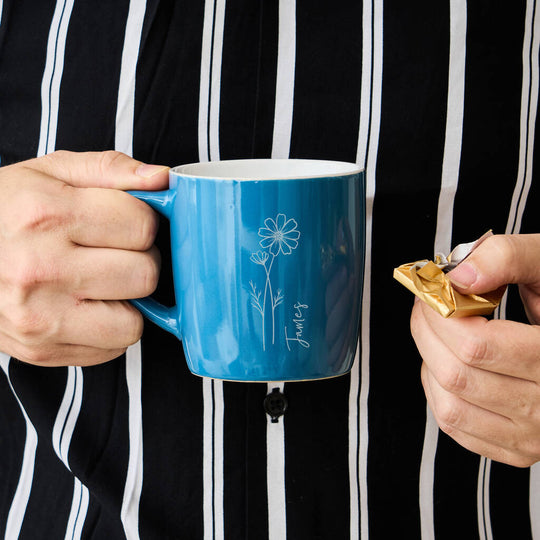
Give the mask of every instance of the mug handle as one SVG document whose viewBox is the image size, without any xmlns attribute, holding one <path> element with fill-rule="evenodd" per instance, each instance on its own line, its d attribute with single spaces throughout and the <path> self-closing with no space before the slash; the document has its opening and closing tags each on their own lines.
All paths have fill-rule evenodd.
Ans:
<svg viewBox="0 0 540 540">
<path fill-rule="evenodd" d="M 170 307 L 166 307 L 150 297 L 129 300 L 143 315 L 163 329 L 171 333 L 180 339 L 180 312 L 177 305 Z M 170 221 L 176 193 L 175 190 L 170 189 L 162 191 L 128 191 L 129 194 L 146 203 L 165 217 Z"/>
</svg>

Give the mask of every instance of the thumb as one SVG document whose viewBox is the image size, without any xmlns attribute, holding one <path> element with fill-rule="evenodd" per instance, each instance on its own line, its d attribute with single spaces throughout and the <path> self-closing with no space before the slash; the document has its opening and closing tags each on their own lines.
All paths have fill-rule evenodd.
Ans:
<svg viewBox="0 0 540 540">
<path fill-rule="evenodd" d="M 534 285 L 540 282 L 540 234 L 522 235 L 495 235 L 490 237 L 483 242 L 461 263 L 453 270 L 448 273 L 448 277 L 457 290 L 466 294 L 480 294 L 490 292 L 510 283 Z"/>
<path fill-rule="evenodd" d="M 26 162 L 26 166 L 45 173 L 75 187 L 89 187 L 110 188 L 122 190 L 134 189 L 141 190 L 155 190 L 168 188 L 168 166 L 145 164 L 117 151 L 93 152 L 79 152 L 58 151 Z"/>
</svg>

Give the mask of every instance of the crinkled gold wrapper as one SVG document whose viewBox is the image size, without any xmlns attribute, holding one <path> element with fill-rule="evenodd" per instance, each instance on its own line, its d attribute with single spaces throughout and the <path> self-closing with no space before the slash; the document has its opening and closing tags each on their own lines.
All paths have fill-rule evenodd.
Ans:
<svg viewBox="0 0 540 540">
<path fill-rule="evenodd" d="M 451 283 L 444 271 L 431 261 L 424 260 L 402 265 L 394 269 L 393 277 L 444 317 L 462 317 L 491 314 L 500 302 L 504 291 L 498 291 L 481 295 L 462 295 L 452 287 Z"/>
</svg>

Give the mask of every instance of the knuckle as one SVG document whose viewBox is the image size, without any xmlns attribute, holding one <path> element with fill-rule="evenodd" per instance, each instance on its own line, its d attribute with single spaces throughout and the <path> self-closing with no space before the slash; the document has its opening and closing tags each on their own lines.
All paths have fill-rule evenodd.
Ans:
<svg viewBox="0 0 540 540">
<path fill-rule="evenodd" d="M 495 235 L 486 239 L 486 244 L 485 249 L 489 248 L 492 252 L 495 259 L 499 261 L 499 264 L 510 263 L 516 260 L 520 250 L 519 245 L 520 240 L 518 235 L 504 234 L 506 235 Z"/>
<path fill-rule="evenodd" d="M 486 239 L 486 246 L 488 243 L 491 250 L 495 250 L 499 255 L 503 255 L 506 259 L 510 256 L 515 252 L 515 248 L 512 235 L 500 235 L 494 235 Z"/>
<path fill-rule="evenodd" d="M 129 305 L 130 309 L 126 326 L 124 339 L 125 341 L 125 346 L 133 345 L 140 340 L 143 334 L 144 324 L 143 317 L 136 309 Z"/>
<path fill-rule="evenodd" d="M 144 262 L 139 266 L 140 278 L 140 282 L 142 289 L 142 294 L 146 296 L 151 294 L 156 290 L 158 283 L 160 271 L 159 256 L 156 257 L 157 249 L 152 249 L 151 251 L 145 254 Z"/>
<path fill-rule="evenodd" d="M 25 253 L 18 253 L 17 262 L 7 267 L 2 274 L 5 281 L 9 283 L 12 295 L 16 298 L 19 303 L 24 302 L 33 291 L 43 284 L 53 282 L 59 280 L 59 270 L 55 265 L 45 259 L 40 259 L 34 252 L 28 251 Z"/>
<path fill-rule="evenodd" d="M 138 341 L 142 337 L 144 326 L 143 317 L 139 311 L 127 301 L 114 302 L 114 317 L 115 323 L 103 326 L 102 332 L 106 339 L 107 347 L 110 351 L 120 349 L 124 349 Z"/>
<path fill-rule="evenodd" d="M 62 160 L 68 157 L 72 154 L 72 152 L 65 150 L 56 150 L 52 152 L 43 156 L 43 159 L 46 159 L 50 161 L 55 161 Z"/>
<path fill-rule="evenodd" d="M 35 160 L 34 164 L 49 174 L 54 177 L 56 177 L 58 172 L 65 174 L 69 174 L 69 163 L 74 153 L 66 150 L 56 150 L 56 151 L 43 155 Z"/>
<path fill-rule="evenodd" d="M 468 380 L 467 373 L 464 366 L 461 366 L 456 364 L 442 374 L 439 383 L 445 390 L 453 394 L 463 394 L 467 390 L 468 384 Z"/>
<path fill-rule="evenodd" d="M 149 250 L 152 246 L 155 240 L 157 233 L 159 220 L 157 214 L 144 203 L 143 211 L 141 211 L 135 228 L 133 237 L 138 247 L 143 251 Z"/>
<path fill-rule="evenodd" d="M 437 419 L 440 429 L 445 433 L 449 435 L 457 431 L 461 424 L 463 416 L 459 406 L 452 400 L 448 400 L 443 404 L 439 405 L 437 412 Z"/>
<path fill-rule="evenodd" d="M 39 317 L 35 313 L 23 308 L 19 308 L 11 313 L 10 318 L 12 326 L 15 331 L 19 341 L 26 341 L 40 331 L 39 328 L 41 322 Z"/>
<path fill-rule="evenodd" d="M 59 163 L 63 162 L 65 158 L 66 158 L 72 153 L 66 150 L 56 150 L 46 154 L 36 159 L 35 163 L 39 162 L 46 167 L 57 167 Z"/>
<path fill-rule="evenodd" d="M 489 343 L 485 337 L 478 334 L 469 334 L 471 335 L 464 336 L 461 342 L 461 348 L 460 346 L 459 356 L 461 360 L 470 365 L 478 365 L 483 363 L 488 357 Z"/>
<path fill-rule="evenodd" d="M 44 271 L 37 265 L 25 265 L 13 272 L 11 278 L 11 282 L 21 298 L 25 298 L 39 283 L 45 281 Z"/>
<path fill-rule="evenodd" d="M 118 151 L 112 150 L 108 150 L 106 151 L 100 152 L 98 160 L 99 160 L 98 166 L 100 172 L 103 177 L 107 177 L 111 170 L 124 156 L 124 154 Z"/>
<path fill-rule="evenodd" d="M 10 319 L 16 338 L 22 345 L 33 348 L 48 341 L 54 332 L 53 327 L 49 321 L 42 313 L 25 308 L 20 308 L 12 313 Z"/>
<path fill-rule="evenodd" d="M 17 216 L 17 224 L 20 231 L 26 233 L 44 232 L 58 229 L 65 223 L 68 217 L 61 209 L 54 197 L 49 197 L 36 193 L 25 193 L 25 198 L 24 211 Z"/>
</svg>

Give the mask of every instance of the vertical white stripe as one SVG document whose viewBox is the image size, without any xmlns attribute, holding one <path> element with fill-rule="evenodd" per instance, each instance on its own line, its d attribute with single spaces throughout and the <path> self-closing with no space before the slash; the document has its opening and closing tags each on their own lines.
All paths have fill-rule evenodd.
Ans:
<svg viewBox="0 0 540 540">
<path fill-rule="evenodd" d="M 221 86 L 221 69 L 226 0 L 206 0 L 204 16 L 201 58 L 201 66 L 199 100 L 199 124 L 198 129 L 199 161 L 218 160 L 220 156 L 219 141 L 219 125 Z M 203 533 L 204 540 L 222 540 L 224 536 L 224 505 L 223 501 L 224 487 L 223 465 L 224 455 L 223 449 L 224 409 L 223 382 L 203 377 L 202 382 L 203 404 Z"/>
<path fill-rule="evenodd" d="M 517 178 L 514 190 L 505 233 L 510 234 L 518 234 L 520 230 L 522 217 L 532 179 L 534 140 L 534 135 L 538 97 L 538 54 L 540 33 L 533 31 L 539 27 L 538 20 L 540 16 L 539 10 L 535 8 L 535 1 L 528 1 L 526 7 L 522 56 L 522 81 L 519 158 Z M 500 318 L 505 318 L 507 301 L 508 297 L 505 293 L 496 313 L 501 314 Z M 533 12 L 535 12 L 535 19 L 533 22 Z"/>
<path fill-rule="evenodd" d="M 143 435 L 141 389 L 142 364 L 141 345 L 140 341 L 128 348 L 126 355 L 126 377 L 129 405 L 128 414 L 129 448 L 128 466 L 121 510 L 121 519 L 127 540 L 139 540 L 139 507 L 143 476 Z M 115 133 L 115 149 L 131 156 L 133 152 L 134 107 L 137 65 L 147 0 L 130 0 L 125 32 L 118 93 Z"/>
<path fill-rule="evenodd" d="M 210 100 L 209 123 L 209 142 L 210 160 L 215 161 L 220 159 L 219 142 L 220 108 L 221 80 L 221 71 L 223 40 L 225 11 L 226 0 L 216 0 L 214 18 L 212 65 L 211 70 L 211 89 Z"/>
<path fill-rule="evenodd" d="M 491 466 L 492 462 L 490 459 L 486 459 L 485 468 L 484 482 L 483 495 L 483 501 L 482 501 L 484 512 L 483 511 L 486 535 L 486 540 L 493 540 L 493 535 L 491 526 L 490 507 L 490 484 Z"/>
<path fill-rule="evenodd" d="M 71 540 L 80 540 L 82 536 L 82 532 L 86 515 L 88 510 L 89 502 L 89 492 L 86 486 L 81 483 L 81 499 L 79 515 L 77 518 L 76 524 L 73 536 Z"/>
<path fill-rule="evenodd" d="M 356 161 L 358 164 L 365 168 L 367 155 L 367 148 L 369 136 L 371 105 L 372 79 L 372 58 L 373 54 L 372 47 L 372 33 L 373 21 L 372 2 L 366 0 L 363 4 L 362 25 L 362 64 L 361 87 L 360 117 L 359 122 L 359 131 Z"/>
<path fill-rule="evenodd" d="M 275 107 L 274 115 L 273 138 L 271 158 L 289 158 L 291 140 L 294 100 L 295 69 L 296 55 L 296 0 L 279 0 L 278 48 Z M 268 508 L 269 540 L 285 540 L 287 535 L 286 520 L 285 456 L 284 417 L 274 424 L 268 416 L 267 427 L 267 488 Z M 284 389 L 284 383 L 270 383 L 268 387 L 268 394 L 275 388 Z"/>
<path fill-rule="evenodd" d="M 367 398 L 369 391 L 369 353 L 359 358 L 360 345 L 357 349 L 351 375 L 351 380 L 349 392 L 349 464 L 350 540 L 359 540 L 362 529 L 362 537 L 367 538 L 369 527 L 367 516 L 367 451 L 369 439 L 368 426 L 368 407 Z M 356 162 L 365 169 L 366 165 L 371 112 L 372 76 L 372 35 L 373 19 L 372 2 L 367 1 L 363 3 L 362 26 L 362 64 L 359 129 Z M 369 324 L 369 308 L 368 291 L 364 290 L 363 294 L 362 329 L 364 324 Z M 368 269 L 369 263 L 366 257 L 364 272 Z M 363 332 L 359 339 L 363 347 Z M 363 472 L 360 476 L 360 467 Z M 367 341 L 364 346 L 369 346 Z"/>
<path fill-rule="evenodd" d="M 477 484 L 477 509 L 481 509 L 483 505 L 483 500 L 484 478 L 485 470 L 486 458 L 480 457 L 479 470 Z M 477 520 L 479 535 L 479 540 L 486 540 L 485 529 L 484 525 L 483 512 L 479 511 L 477 513 Z"/>
<path fill-rule="evenodd" d="M 139 506 L 143 476 L 143 443 L 142 420 L 141 385 L 142 366 L 141 345 L 140 341 L 128 348 L 126 355 L 126 375 L 129 404 L 128 424 L 129 434 L 129 451 L 128 466 L 121 510 L 121 519 L 127 540 L 139 540 Z"/>
<path fill-rule="evenodd" d="M 68 456 L 69 448 L 76 423 L 81 408 L 83 389 L 83 375 L 81 367 L 74 367 L 70 368 L 75 372 L 75 386 L 73 396 L 73 401 L 65 422 L 63 429 L 63 435 L 60 441 L 60 456 L 69 469 Z"/>
<path fill-rule="evenodd" d="M 461 155 L 464 103 L 467 9 L 466 0 L 450 0 L 450 38 L 449 69 L 446 130 L 442 172 L 441 188 L 438 205 L 437 226 L 435 240 L 435 252 L 448 253 L 451 249 L 454 200 L 457 188 Z"/>
<path fill-rule="evenodd" d="M 223 540 L 225 535 L 224 528 L 224 503 L 223 499 L 224 489 L 224 478 L 223 474 L 224 460 L 223 443 L 224 445 L 224 408 L 223 385 L 223 381 L 213 380 L 214 390 L 214 434 L 213 438 L 214 446 L 214 462 L 213 466 L 214 482 L 214 540 Z"/>
<path fill-rule="evenodd" d="M 358 452 L 359 452 L 359 410 L 358 394 L 360 386 L 359 351 L 358 346 L 350 376 L 349 401 L 348 434 L 348 450 L 349 484 L 350 518 L 350 540 L 359 540 L 360 536 L 359 487 Z"/>
<path fill-rule="evenodd" d="M 431 540 L 435 539 L 434 524 L 433 499 L 435 457 L 438 437 L 438 426 L 428 405 L 426 408 L 426 424 L 421 464 L 420 468 L 419 491 L 419 502 L 421 529 L 421 536 L 422 540 Z"/>
<path fill-rule="evenodd" d="M 268 508 L 268 524 L 269 528 L 268 535 L 269 540 L 285 540 L 287 536 L 286 521 L 285 473 L 285 444 L 284 425 L 285 417 L 280 417 L 277 422 L 272 422 L 270 416 L 267 416 L 267 486 Z M 275 383 L 269 383 L 267 393 L 271 393 L 277 387 L 281 393 L 284 389 L 284 383 L 273 382 Z"/>
<path fill-rule="evenodd" d="M 519 161 L 516 185 L 514 190 L 509 217 L 506 229 L 506 234 L 519 234 L 524 207 L 532 180 L 534 135 L 538 98 L 538 56 L 540 32 L 534 30 L 539 28 L 539 22 L 540 14 L 538 9 L 535 10 L 535 1 L 528 1 L 526 5 L 522 59 L 522 84 Z M 533 21 L 533 11 L 537 12 Z"/>
<path fill-rule="evenodd" d="M 288 158 L 290 152 L 293 112 L 295 76 L 296 46 L 296 0 L 279 0 L 279 7 L 278 52 L 274 124 L 273 133 L 272 158 Z"/>
<path fill-rule="evenodd" d="M 55 149 L 57 130 L 61 81 L 63 72 L 65 49 L 68 28 L 73 6 L 73 0 L 59 0 L 56 5 L 49 33 L 45 66 L 41 89 L 42 110 L 41 114 L 40 135 L 38 146 L 38 156 L 51 152 Z M 81 368 L 71 367 L 68 372 L 68 379 L 63 399 L 59 409 L 53 430 L 52 438 L 53 449 L 69 470 L 68 457 L 69 448 L 82 402 L 83 375 Z M 79 480 L 74 478 L 74 494 L 76 498 L 72 499 L 72 513 L 76 507 L 76 514 L 70 513 L 65 537 L 72 539 L 80 538 L 87 512 L 89 496 L 87 488 L 82 485 Z"/>
<path fill-rule="evenodd" d="M 214 506 L 213 499 L 213 476 L 214 472 L 213 459 L 213 450 L 214 446 L 213 433 L 213 424 L 214 406 L 213 399 L 212 380 L 208 378 L 202 378 L 203 405 L 203 517 L 204 531 L 203 540 L 214 540 L 214 529 L 213 510 Z"/>
<path fill-rule="evenodd" d="M 483 457 L 480 460 L 477 487 L 477 505 L 478 511 L 477 515 L 479 535 L 479 540 L 493 540 L 493 536 L 491 528 L 491 522 L 489 508 L 489 496 L 490 492 L 489 488 L 491 468 L 491 460 Z"/>
<path fill-rule="evenodd" d="M 383 64 L 383 0 L 376 0 L 372 3 L 364 3 L 363 12 L 364 52 L 363 50 L 362 99 L 357 156 L 358 164 L 365 164 L 366 184 L 366 217 L 363 298 L 361 320 L 361 356 L 355 360 L 351 376 L 349 423 L 350 509 L 350 540 L 369 537 L 368 492 L 367 482 L 369 433 L 368 428 L 368 399 L 370 379 L 369 367 L 370 357 L 371 270 L 371 255 L 374 199 L 376 186 L 376 169 L 381 117 Z M 355 413 L 358 414 L 358 456 L 353 455 L 356 450 L 356 441 L 350 438 L 355 435 L 350 423 L 354 421 Z M 360 388 L 360 394 L 357 402 L 358 384 Z M 355 493 L 358 484 L 358 495 Z M 358 518 L 358 503 L 360 515 Z M 357 476 L 353 478 L 355 471 Z"/>
<path fill-rule="evenodd" d="M 81 501 L 81 483 L 75 478 L 73 489 L 72 503 L 65 535 L 63 540 L 68 540 L 72 537 L 76 523 L 78 511 Z"/>
<path fill-rule="evenodd" d="M 73 0 L 57 0 L 49 33 L 48 40 L 45 66 L 41 89 L 41 103 L 42 107 L 39 142 L 37 155 L 40 156 L 53 151 L 55 146 L 59 104 L 59 97 L 60 85 L 63 72 L 65 46 L 69 21 L 73 5 Z"/>
<path fill-rule="evenodd" d="M 442 171 L 441 188 L 438 205 L 437 226 L 434 245 L 435 252 L 447 253 L 451 250 L 454 201 L 458 183 L 461 154 L 464 101 L 466 47 L 467 7 L 465 0 L 450 0 L 450 31 L 447 112 L 445 142 Z M 426 540 L 435 538 L 433 511 L 434 468 L 438 439 L 438 426 L 428 406 L 426 412 L 426 427 L 420 471 L 419 498 L 422 540 Z"/>
<path fill-rule="evenodd" d="M 539 63 L 540 41 L 540 10 L 534 1 L 529 1 L 526 5 L 522 59 L 522 83 L 519 160 L 517 179 L 514 191 L 505 234 L 516 234 L 520 232 L 522 219 L 525 206 L 532 180 L 536 120 L 539 92 Z M 540 464 L 535 464 L 530 469 L 529 492 L 529 508 L 532 539 L 540 540 Z M 505 295 L 500 306 L 501 317 L 505 318 L 507 296 Z"/>
<path fill-rule="evenodd" d="M 70 512 L 64 540 L 80 540 L 89 503 L 89 493 L 87 488 L 75 477 L 71 509 Z"/>
<path fill-rule="evenodd" d="M 521 222 L 532 180 L 535 126 L 538 102 L 539 84 L 539 70 L 538 63 L 540 44 L 540 13 L 535 7 L 535 2 L 527 2 L 526 7 L 522 56 L 522 82 L 519 159 L 516 184 L 514 189 L 505 234 L 519 234 L 521 227 Z M 491 467 L 491 461 L 482 458 L 483 465 L 486 471 L 482 478 L 479 474 L 478 491 L 478 519 L 481 540 L 493 540 L 493 535 L 491 526 L 489 496 L 489 483 Z M 535 538 L 535 529 L 538 523 L 538 495 L 535 484 L 536 480 L 531 468 L 530 487 L 530 510 L 531 528 Z M 506 319 L 507 294 L 505 294 L 496 313 L 497 318 Z M 536 532 L 536 538 L 540 538 L 540 532 Z M 533 11 L 535 16 L 533 21 Z"/>
<path fill-rule="evenodd" d="M 516 229 L 520 229 L 527 198 L 531 185 L 532 181 L 535 134 L 536 122 L 538 105 L 539 85 L 539 60 L 540 38 L 540 9 L 536 5 L 532 31 L 533 35 L 531 57 L 531 80 L 529 110 L 528 135 L 527 170 L 524 181 L 524 187 L 521 199 L 518 205 Z M 535 2 L 530 2 L 530 4 L 536 4 Z"/>
<path fill-rule="evenodd" d="M 116 116 L 115 149 L 131 156 L 133 152 L 133 136 L 135 93 L 136 73 L 140 42 L 146 8 L 146 0 L 130 0 L 129 10 L 126 25 L 121 65 Z"/>
<path fill-rule="evenodd" d="M 69 367 L 63 399 L 59 408 L 57 414 L 53 428 L 52 437 L 53 449 L 58 456 L 67 466 L 67 455 L 62 455 L 61 451 L 62 433 L 74 398 L 75 386 L 75 377 L 76 373 L 74 367 Z"/>
<path fill-rule="evenodd" d="M 36 431 L 18 397 L 14 390 L 9 377 L 9 365 L 10 357 L 0 352 L 0 367 L 4 370 L 12 391 L 18 403 L 25 420 L 26 428 L 26 437 L 20 473 L 19 480 L 11 505 L 6 523 L 5 536 L 6 539 L 15 539 L 19 537 L 30 495 L 33 478 L 36 451 L 38 439 Z"/>
<path fill-rule="evenodd" d="M 199 152 L 199 160 L 203 162 L 210 160 L 220 160 L 219 137 L 221 80 L 221 71 L 224 25 L 226 0 L 206 0 L 204 17 L 202 43 L 199 100 L 199 125 L 198 130 Z"/>
<path fill-rule="evenodd" d="M 66 467 L 71 470 L 68 460 L 69 449 L 82 403 L 83 387 L 83 373 L 81 367 L 69 367 L 67 381 L 63 399 L 59 408 L 53 429 L 53 448 Z M 74 540 L 80 538 L 87 513 L 89 500 L 88 489 L 82 484 L 78 478 L 74 478 L 74 489 L 71 508 L 66 529 L 65 539 Z"/>
<path fill-rule="evenodd" d="M 215 0 L 206 0 L 205 5 L 202 42 L 200 78 L 199 107 L 198 145 L 199 151 L 199 161 L 204 162 L 209 160 L 208 122 L 209 114 L 210 78 L 212 51 L 212 38 Z"/>
<path fill-rule="evenodd" d="M 59 0 L 56 4 L 49 32 L 44 72 L 41 87 L 41 102 L 42 108 L 41 115 L 40 132 L 37 155 L 41 156 L 53 150 L 55 146 L 59 104 L 59 93 L 63 70 L 66 37 L 73 4 L 73 0 Z M 37 433 L 20 401 L 16 395 L 9 379 L 8 369 L 10 357 L 0 352 L 0 365 L 5 372 L 12 390 L 17 399 L 26 423 L 26 438 L 19 482 L 9 511 L 5 534 L 5 538 L 18 538 L 29 498 L 33 479 L 36 449 L 38 440 Z M 60 452 L 60 443 L 56 446 Z"/>
<path fill-rule="evenodd" d="M 529 497 L 531 528 L 533 540 L 540 540 L 540 463 L 537 463 L 530 468 L 530 493 Z"/>
</svg>

